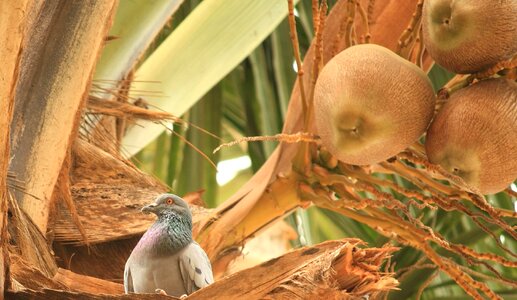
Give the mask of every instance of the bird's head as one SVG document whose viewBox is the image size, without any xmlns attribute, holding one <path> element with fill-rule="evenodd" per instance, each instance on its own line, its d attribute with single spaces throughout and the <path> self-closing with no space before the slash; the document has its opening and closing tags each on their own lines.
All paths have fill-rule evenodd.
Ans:
<svg viewBox="0 0 517 300">
<path fill-rule="evenodd" d="M 140 210 L 144 213 L 153 213 L 159 216 L 170 214 L 175 214 L 188 217 L 191 219 L 191 213 L 188 204 L 180 197 L 176 195 L 172 194 L 163 194 L 156 198 L 154 202 L 145 206 Z"/>
</svg>

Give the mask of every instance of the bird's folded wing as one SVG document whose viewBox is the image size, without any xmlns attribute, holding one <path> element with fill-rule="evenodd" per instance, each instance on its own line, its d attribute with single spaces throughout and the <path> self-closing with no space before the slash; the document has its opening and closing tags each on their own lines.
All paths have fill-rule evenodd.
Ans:
<svg viewBox="0 0 517 300">
<path fill-rule="evenodd" d="M 125 293 L 127 293 L 134 292 L 133 283 L 130 269 L 128 263 L 126 263 L 124 273 L 124 287 Z"/>
<path fill-rule="evenodd" d="M 180 254 L 179 261 L 181 274 L 184 284 L 185 289 L 189 294 L 212 283 L 213 283 L 213 276 L 210 262 L 205 252 L 197 243 L 193 242 L 187 246 L 187 248 Z"/>
</svg>

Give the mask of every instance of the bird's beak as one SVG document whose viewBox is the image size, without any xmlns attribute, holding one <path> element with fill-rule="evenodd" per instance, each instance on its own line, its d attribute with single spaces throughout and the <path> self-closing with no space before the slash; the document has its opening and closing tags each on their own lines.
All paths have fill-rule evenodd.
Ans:
<svg viewBox="0 0 517 300">
<path fill-rule="evenodd" d="M 142 212 L 146 214 L 153 213 L 156 211 L 157 204 L 155 203 L 151 203 L 151 204 L 145 206 L 141 209 L 141 213 Z"/>
</svg>

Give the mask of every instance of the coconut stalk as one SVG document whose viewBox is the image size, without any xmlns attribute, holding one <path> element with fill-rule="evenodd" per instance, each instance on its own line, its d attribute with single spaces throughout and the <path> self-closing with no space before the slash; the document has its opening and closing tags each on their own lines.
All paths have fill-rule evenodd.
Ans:
<svg viewBox="0 0 517 300">
<path fill-rule="evenodd" d="M 290 193 L 311 201 L 320 206 L 335 210 L 348 217 L 369 225 L 380 233 L 403 244 L 411 246 L 423 252 L 431 262 L 448 275 L 468 294 L 476 299 L 480 299 L 485 296 L 495 300 L 501 298 L 483 282 L 464 273 L 462 266 L 433 249 L 427 241 L 432 241 L 444 250 L 453 252 L 468 262 L 484 266 L 493 274 L 485 277 L 494 280 L 502 280 L 512 286 L 516 284 L 513 280 L 502 277 L 498 271 L 490 266 L 491 261 L 508 268 L 516 266 L 515 262 L 495 254 L 478 252 L 463 245 L 451 243 L 443 238 L 440 234 L 424 224 L 408 210 L 408 205 L 420 210 L 427 208 L 436 209 L 436 205 L 445 211 L 458 210 L 471 218 L 482 229 L 497 239 L 480 221 L 495 224 L 511 236 L 515 238 L 515 233 L 510 224 L 502 219 L 502 212 L 488 204 L 485 199 L 456 176 L 449 174 L 439 167 L 429 163 L 419 150 L 422 146 L 417 144 L 412 148 L 380 165 L 387 169 L 399 168 L 396 172 L 418 187 L 419 191 L 411 191 L 395 184 L 383 182 L 376 187 L 370 183 L 376 179 L 372 176 L 371 171 L 383 171 L 373 167 L 368 167 L 363 170 L 367 179 L 358 181 L 357 173 L 353 175 L 348 171 L 344 172 L 344 176 L 326 176 L 324 170 L 310 169 L 318 158 L 312 154 L 316 151 L 315 147 L 300 148 L 303 155 L 295 156 L 288 150 L 299 146 L 281 145 L 256 176 L 215 214 L 214 218 L 208 222 L 201 234 L 201 241 L 211 257 L 224 263 L 224 256 L 235 253 L 238 238 L 246 239 L 243 234 L 237 234 L 241 224 L 247 224 L 243 228 L 250 230 L 262 228 L 267 223 L 257 223 L 265 220 L 258 217 L 265 211 L 275 211 L 276 207 L 284 208 L 281 201 L 274 202 L 276 206 L 268 206 L 267 194 L 281 190 L 274 185 L 283 180 L 282 176 L 274 177 L 282 172 L 295 181 L 285 185 L 286 189 L 298 187 L 298 191 Z M 299 87 L 301 95 L 311 92 L 311 68 L 304 64 L 303 72 L 299 72 L 299 80 L 305 80 L 293 90 L 293 97 Z M 296 107 L 300 118 L 310 116 L 310 96 L 307 104 L 295 98 L 291 100 L 291 108 Z M 313 131 L 311 125 L 301 129 L 300 123 L 292 122 L 292 111 L 288 111 L 285 132 Z M 409 203 L 402 202 L 394 198 L 392 194 L 381 192 L 379 187 L 389 186 L 396 192 L 400 192 L 408 197 Z M 354 169 L 354 167 L 341 164 L 334 158 L 328 160 L 322 159 L 328 169 Z M 314 64 L 312 75 L 317 74 L 319 60 L 317 53 L 312 59 L 310 49 L 304 61 Z M 417 27 L 421 2 L 411 10 L 417 9 L 409 24 L 409 28 Z M 297 179 L 289 170 L 294 157 L 294 168 L 308 182 L 296 184 Z M 456 200 L 472 202 L 484 214 L 478 214 Z M 407 47 L 412 44 L 410 36 L 404 33 L 398 43 L 402 43 Z M 412 49 L 406 49 L 405 54 L 414 51 L 421 54 L 421 45 L 415 42 Z M 355 44 L 348 35 L 354 31 L 349 31 L 345 38 L 345 45 Z M 358 192 L 372 193 L 375 200 L 360 196 Z M 354 8 L 349 7 L 345 10 L 353 21 Z M 510 250 L 498 242 L 499 248 L 514 256 Z M 421 61 L 423 57 L 419 55 L 409 55 L 412 59 Z M 313 184 L 316 189 L 320 183 L 325 189 L 313 191 Z M 329 60 L 324 49 L 322 61 Z M 433 197 L 425 196 L 422 191 L 429 191 Z M 452 187 L 438 181 L 446 179 Z M 340 202 L 333 198 L 334 193 L 339 195 Z M 222 243 L 218 243 L 218 236 L 224 237 Z M 349 30 L 348 20 L 343 28 Z M 316 46 L 311 49 L 319 49 L 316 35 Z M 316 180 L 311 180 L 311 175 L 317 175 Z M 277 214 L 273 213 L 270 218 L 278 218 Z M 228 238 L 236 241 L 232 246 Z M 424 69 L 430 64 L 423 62 Z M 323 42 L 323 50 L 328 43 Z M 330 25 L 331 16 L 327 20 Z"/>
<path fill-rule="evenodd" d="M 3 299 L 4 291 L 6 284 L 6 280 L 9 276 L 8 269 L 9 261 L 8 263 L 7 243 L 8 239 L 7 226 L 8 195 L 7 184 L 7 174 L 9 162 L 10 138 L 10 127 L 13 111 L 16 85 L 19 74 L 19 64 L 21 56 L 25 24 L 29 5 L 29 1 L 2 1 L 0 4 L 0 10 L 2 13 L 2 18 L 0 18 L 0 36 L 4 37 L 4 45 L 0 49 L 0 64 L 3 66 L 0 69 L 0 110 L 2 113 L 0 120 L 0 299 Z"/>
<path fill-rule="evenodd" d="M 292 176 L 288 181 L 278 177 L 279 174 L 287 174 L 291 172 L 292 162 L 300 144 L 280 144 L 262 167 L 246 185 L 215 210 L 211 218 L 205 220 L 205 224 L 200 233 L 198 239 L 213 262 L 221 260 L 221 264 L 215 263 L 214 271 L 223 271 L 225 267 L 238 252 L 238 247 L 249 237 L 272 222 L 279 219 L 300 205 L 306 205 L 298 195 L 298 186 Z M 373 13 L 374 23 L 368 28 L 372 33 L 372 41 L 395 48 L 399 37 L 411 20 L 413 12 L 418 1 L 405 1 L 402 10 L 394 10 L 397 1 L 391 1 L 387 4 L 376 1 L 376 8 Z M 347 6 L 350 1 L 342 0 L 337 2 L 326 18 L 324 27 L 320 32 L 322 39 L 322 60 L 324 64 L 346 46 L 347 35 L 343 32 L 343 26 L 350 17 L 351 8 Z M 302 80 L 306 89 L 303 93 L 308 93 L 313 79 L 314 62 L 318 46 L 314 42 L 309 49 L 303 61 L 303 76 L 297 80 L 292 93 L 283 132 L 290 133 L 302 131 L 304 124 L 304 116 L 302 94 L 298 83 Z M 273 197 L 277 191 L 288 196 L 280 201 Z M 397 24 L 395 28 L 400 28 L 400 32 L 393 32 L 390 24 Z M 358 22 L 358 32 L 364 32 L 364 27 Z M 425 62 L 425 68 L 429 68 L 431 62 L 428 58 Z M 276 179 L 284 183 L 273 183 Z M 359 14 L 356 18 L 360 20 Z"/>
<path fill-rule="evenodd" d="M 10 152 L 17 153 L 10 165 L 10 169 L 19 179 L 25 181 L 26 193 L 16 192 L 15 196 L 23 209 L 42 232 L 46 232 L 48 218 L 53 192 L 64 160 L 71 143 L 75 139 L 82 108 L 87 97 L 95 64 L 112 21 L 117 1 L 58 1 L 44 2 L 37 12 L 33 12 L 37 17 L 28 29 L 20 68 L 21 72 L 16 91 L 16 98 L 11 133 L 13 139 Z"/>
</svg>

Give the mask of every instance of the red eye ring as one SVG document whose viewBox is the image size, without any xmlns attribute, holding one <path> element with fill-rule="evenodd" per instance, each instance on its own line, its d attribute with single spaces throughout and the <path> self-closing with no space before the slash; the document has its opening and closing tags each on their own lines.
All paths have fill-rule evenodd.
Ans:
<svg viewBox="0 0 517 300">
<path fill-rule="evenodd" d="M 167 198 L 166 203 L 166 204 L 170 205 L 174 204 L 174 200 L 171 198 Z"/>
</svg>

